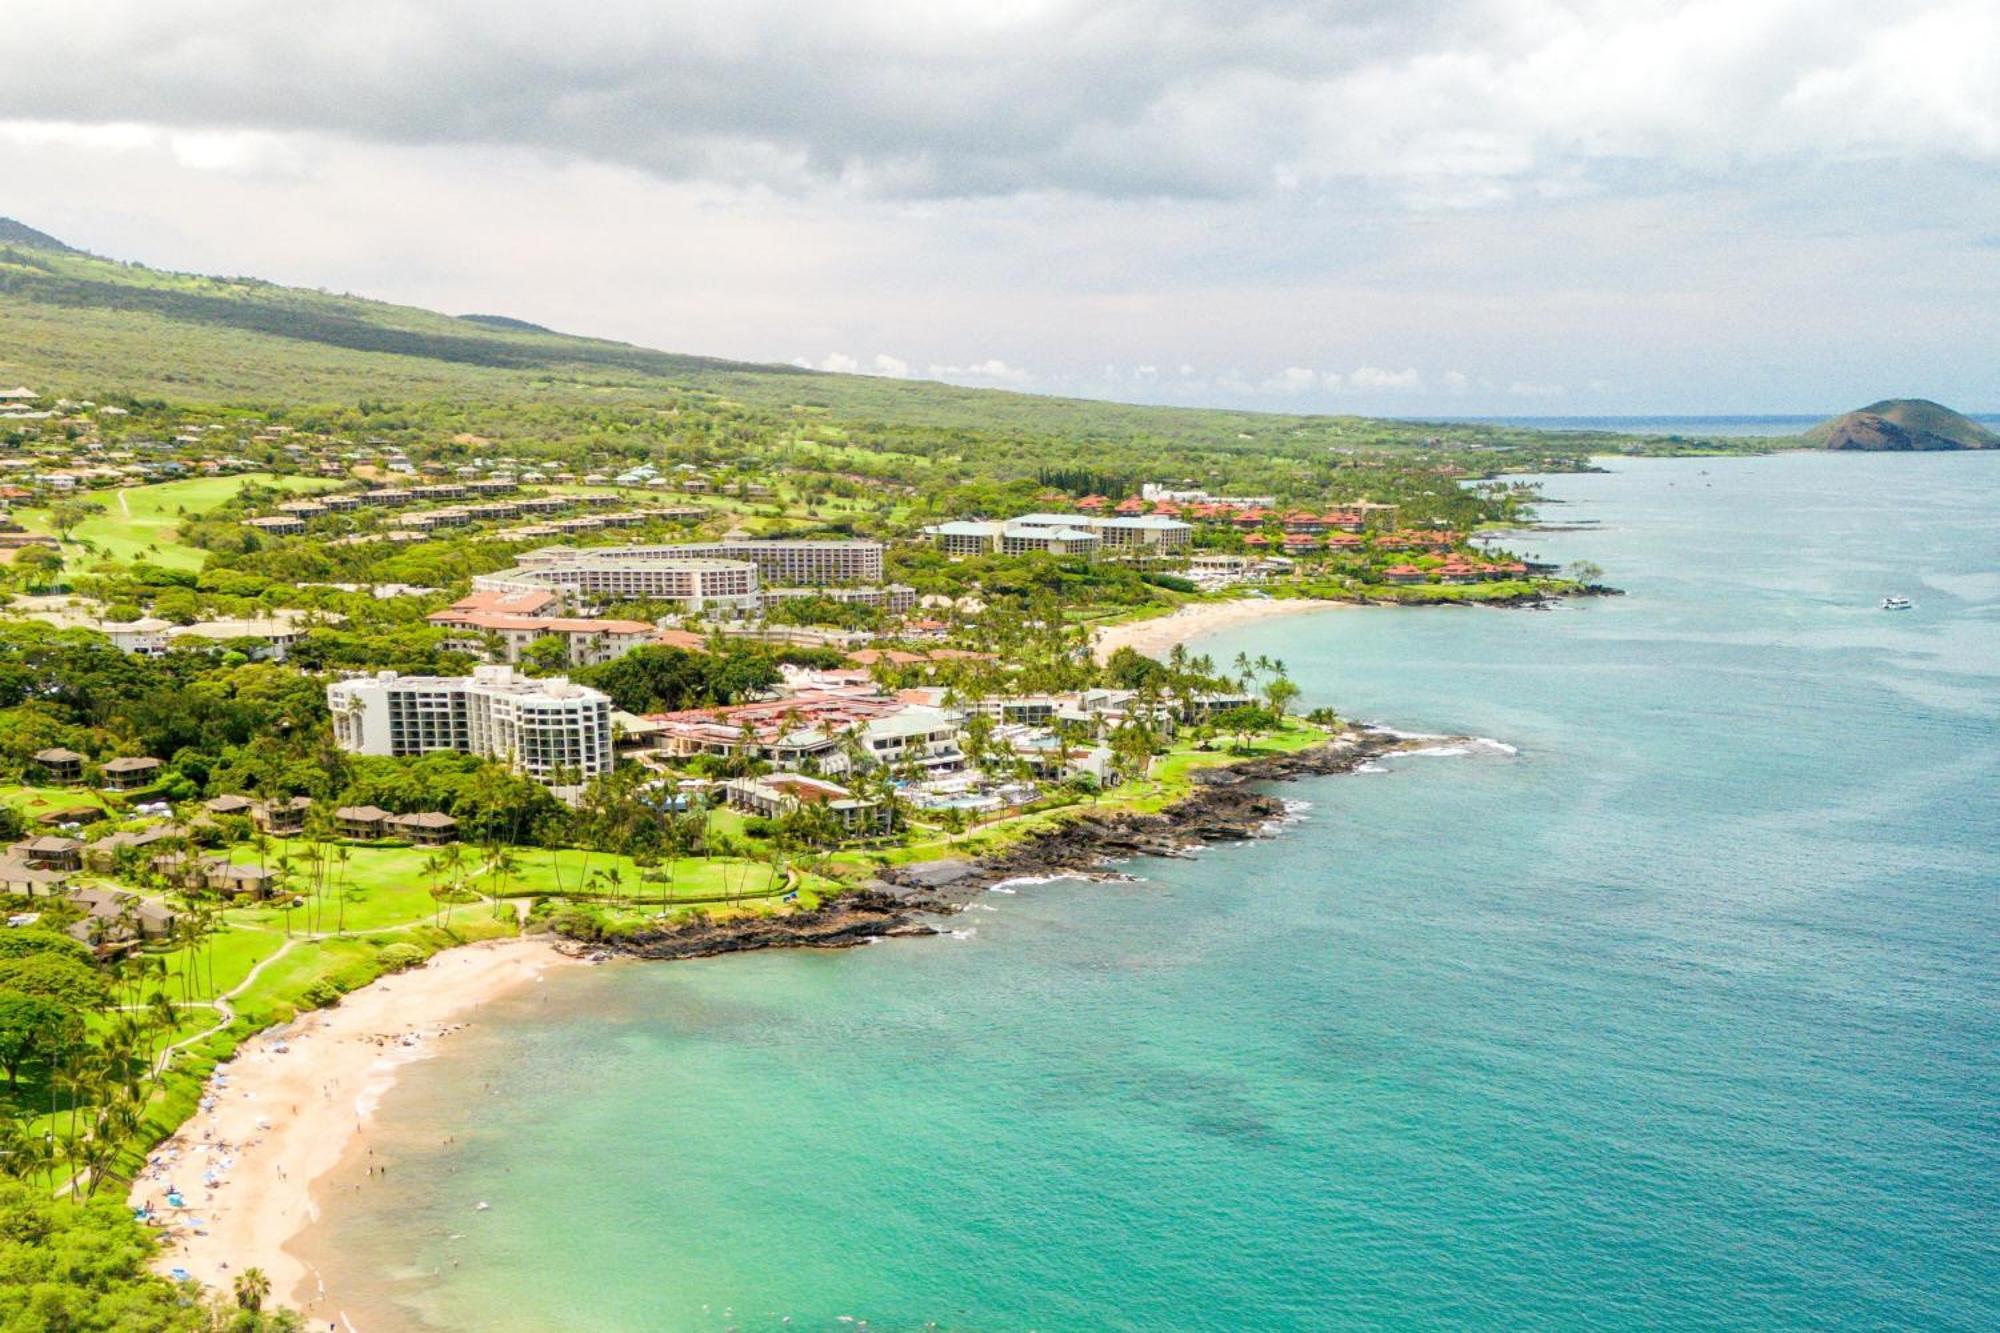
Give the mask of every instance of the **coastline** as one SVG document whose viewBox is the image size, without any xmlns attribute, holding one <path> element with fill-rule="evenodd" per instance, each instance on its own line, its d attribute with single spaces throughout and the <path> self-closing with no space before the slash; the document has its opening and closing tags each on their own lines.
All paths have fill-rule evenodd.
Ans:
<svg viewBox="0 0 2000 1333">
<path fill-rule="evenodd" d="M 573 963 L 547 940 L 518 938 L 449 948 L 416 969 L 377 980 L 328 1009 L 314 1010 L 248 1039 L 211 1076 L 199 1111 L 149 1153 L 147 1167 L 133 1181 L 128 1200 L 135 1209 L 150 1205 L 166 1238 L 152 1265 L 163 1274 L 178 1270 L 224 1293 L 245 1268 L 259 1267 L 270 1280 L 273 1304 L 310 1311 L 319 1293 L 306 1264 L 287 1250 L 288 1243 L 318 1216 L 323 1177 L 334 1171 L 365 1130 L 375 1108 L 403 1065 L 432 1054 L 443 1037 L 463 1026 L 470 1011 L 491 998 L 538 980 L 546 968 Z M 169 1185 L 177 1188 L 185 1207 L 168 1205 Z"/>
<path fill-rule="evenodd" d="M 1176 645 L 1229 628 L 1284 615 L 1358 607 L 1359 603 L 1303 598 L 1242 598 L 1219 602 L 1188 603 L 1168 615 L 1103 627 L 1095 631 L 1093 653 L 1100 664 L 1120 647 L 1129 647 L 1146 656 L 1162 657 Z"/>
</svg>

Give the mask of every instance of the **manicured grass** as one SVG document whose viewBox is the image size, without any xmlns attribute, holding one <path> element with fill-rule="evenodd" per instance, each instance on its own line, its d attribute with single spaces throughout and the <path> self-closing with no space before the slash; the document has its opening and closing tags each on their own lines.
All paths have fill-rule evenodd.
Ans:
<svg viewBox="0 0 2000 1333">
<path fill-rule="evenodd" d="M 509 881 L 507 893 L 608 895 L 610 888 L 595 876 L 614 871 L 623 878 L 616 892 L 622 897 L 660 903 L 721 899 L 783 890 L 782 876 L 772 885 L 767 864 L 739 858 L 680 858 L 673 862 L 670 883 L 666 863 L 644 871 L 627 857 L 569 849 L 554 852 L 522 849 L 520 873 Z M 660 877 L 652 880 L 642 879 L 642 873 Z"/>
<path fill-rule="evenodd" d="M 91 492 L 78 497 L 103 505 L 105 510 L 76 526 L 64 551 L 70 555 L 83 542 L 90 542 L 100 555 L 127 562 L 143 560 L 169 568 L 200 569 L 207 553 L 175 541 L 175 528 L 184 515 L 196 515 L 234 496 L 249 482 L 289 491 L 325 490 L 340 484 L 334 479 L 258 473 L 236 475 L 192 478 L 150 485 Z M 31 531 L 53 533 L 48 510 L 22 510 L 17 517 Z"/>
<path fill-rule="evenodd" d="M 87 787 L 0 786 L 0 804 L 14 808 L 30 819 L 44 811 L 89 805 L 108 810 L 117 809 L 103 795 Z"/>
</svg>

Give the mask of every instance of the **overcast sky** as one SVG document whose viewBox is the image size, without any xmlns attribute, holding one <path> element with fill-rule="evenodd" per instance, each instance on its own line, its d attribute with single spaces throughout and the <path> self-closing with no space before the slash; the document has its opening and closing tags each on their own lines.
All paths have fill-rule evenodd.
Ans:
<svg viewBox="0 0 2000 1333">
<path fill-rule="evenodd" d="M 6 6 L 7 73 L 0 81 L 0 211 L 90 250 L 165 267 L 260 276 L 459 312 L 499 313 L 672 350 L 1144 401 L 1406 414 L 1822 411 L 1903 393 L 2000 410 L 2000 4 L 1993 0 L 927 0 L 311 0 L 19 0 Z"/>
</svg>

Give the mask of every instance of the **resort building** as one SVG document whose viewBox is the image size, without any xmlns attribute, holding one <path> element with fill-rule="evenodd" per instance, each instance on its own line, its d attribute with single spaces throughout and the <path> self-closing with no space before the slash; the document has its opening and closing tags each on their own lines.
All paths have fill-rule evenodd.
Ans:
<svg viewBox="0 0 2000 1333">
<path fill-rule="evenodd" d="M 943 552 L 954 555 L 1042 553 L 1090 557 L 1101 552 L 1158 554 L 1182 550 L 1191 543 L 1192 526 L 1177 519 L 1155 514 L 1120 515 L 1031 513 L 1007 520 L 962 520 L 930 526 L 923 530 Z"/>
<path fill-rule="evenodd" d="M 763 589 L 762 600 L 766 606 L 775 601 L 799 598 L 823 598 L 839 604 L 865 606 L 883 610 L 893 615 L 901 615 L 914 609 L 917 601 L 915 589 L 907 585 L 892 584 L 885 586 L 778 587 Z"/>
<path fill-rule="evenodd" d="M 584 780 L 610 772 L 613 760 L 609 697 L 560 677 L 537 679 L 520 676 L 507 666 L 482 666 L 466 677 L 400 676 L 392 672 L 336 682 L 326 690 L 338 745 L 350 752 L 371 755 L 411 756 L 440 751 L 476 754 L 506 761 L 538 781 L 551 784 L 560 773 Z"/>
<path fill-rule="evenodd" d="M 943 553 L 953 556 L 1036 553 L 1063 556 L 1094 557 L 1103 542 L 1099 536 L 1084 526 L 1089 520 L 1079 517 L 1054 525 L 1005 520 L 958 520 L 925 527 L 923 531 Z"/>
<path fill-rule="evenodd" d="M 429 622 L 452 631 L 445 646 L 509 664 L 519 664 L 524 650 L 539 640 L 553 638 L 564 644 L 564 663 L 571 667 L 594 665 L 616 659 L 638 647 L 657 641 L 657 630 L 648 623 L 634 620 L 521 616 L 490 612 L 448 610 L 431 614 Z"/>
<path fill-rule="evenodd" d="M 754 565 L 761 580 L 782 586 L 805 585 L 880 584 L 884 571 L 884 547 L 880 542 L 865 540 L 771 540 L 742 539 L 715 542 L 575 549 L 559 547 L 525 553 L 519 560 L 523 568 L 566 563 L 585 556 L 597 562 L 632 566 L 696 560 L 747 562 Z"/>
<path fill-rule="evenodd" d="M 740 778 L 724 784 L 725 801 L 732 808 L 773 820 L 804 805 L 819 805 L 830 811 L 848 832 L 886 828 L 891 812 L 878 800 L 856 798 L 846 786 L 798 773 L 775 773 L 763 776 Z"/>
<path fill-rule="evenodd" d="M 750 561 L 701 557 L 637 558 L 628 553 L 636 548 L 594 550 L 529 553 L 514 570 L 474 578 L 474 590 L 502 593 L 525 593 L 540 589 L 555 592 L 563 602 L 642 600 L 674 603 L 687 612 L 715 611 L 754 612 L 760 604 L 758 566 Z"/>
</svg>

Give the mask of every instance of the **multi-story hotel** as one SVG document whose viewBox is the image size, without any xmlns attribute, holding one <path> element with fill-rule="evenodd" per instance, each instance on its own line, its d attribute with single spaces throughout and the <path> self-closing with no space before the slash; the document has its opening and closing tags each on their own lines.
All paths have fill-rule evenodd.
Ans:
<svg viewBox="0 0 2000 1333">
<path fill-rule="evenodd" d="M 744 540 L 699 543 L 571 549 L 559 547 L 525 553 L 518 562 L 524 568 L 566 563 L 580 557 L 635 566 L 694 560 L 747 562 L 755 566 L 762 581 L 781 586 L 808 585 L 875 584 L 883 580 L 884 548 L 880 542 L 865 540 Z"/>
<path fill-rule="evenodd" d="M 963 520 L 934 525 L 923 530 L 945 553 L 957 555 L 995 553 L 1006 554 L 1039 553 L 1092 556 L 1104 551 L 1155 554 L 1183 549 L 1191 543 L 1192 527 L 1184 522 L 1163 516 L 1103 517 L 1094 515 L 1034 513 L 1007 520 Z"/>
<path fill-rule="evenodd" d="M 513 570 L 474 578 L 474 589 L 501 592 L 546 589 L 558 592 L 564 602 L 643 600 L 674 602 L 690 612 L 715 610 L 753 612 L 760 606 L 758 567 L 749 561 L 701 558 L 632 558 L 630 551 L 660 548 L 606 548 L 577 551 L 561 550 L 529 553 Z"/>
<path fill-rule="evenodd" d="M 391 671 L 329 684 L 327 694 L 337 744 L 346 751 L 367 755 L 405 757 L 440 751 L 474 754 L 505 760 L 534 779 L 550 784 L 562 772 L 586 779 L 610 772 L 613 760 L 609 697 L 560 677 L 538 679 L 520 676 L 507 666 L 481 666 L 469 677 L 399 676 Z"/>
</svg>

